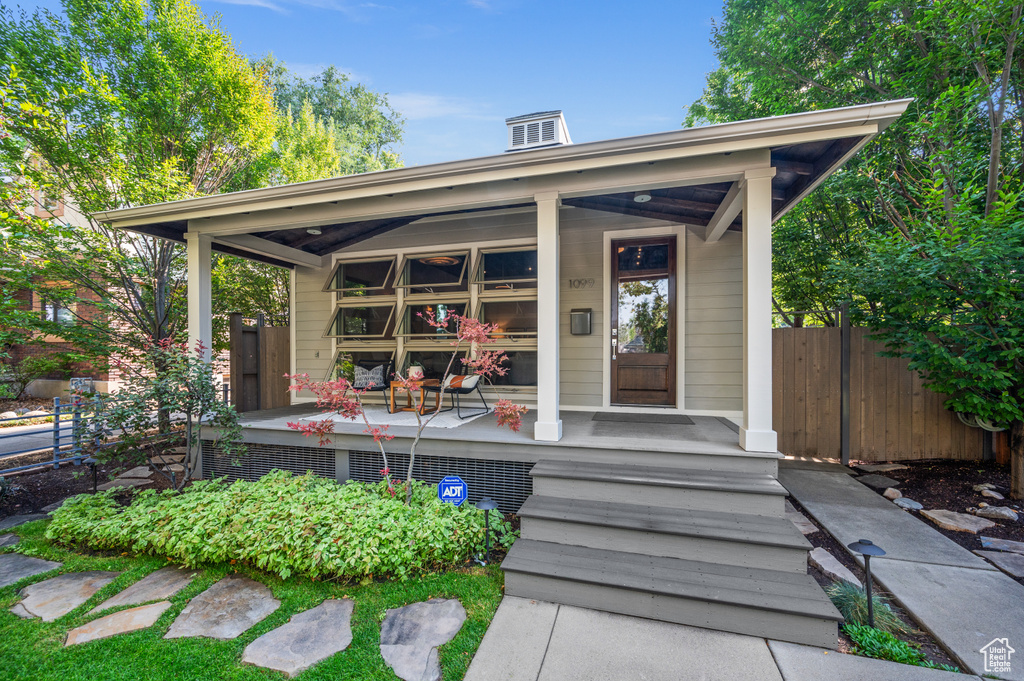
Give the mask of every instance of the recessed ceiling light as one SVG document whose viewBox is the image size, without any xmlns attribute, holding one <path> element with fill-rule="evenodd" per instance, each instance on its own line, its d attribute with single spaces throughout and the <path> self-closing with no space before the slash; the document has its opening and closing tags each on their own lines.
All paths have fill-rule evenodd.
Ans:
<svg viewBox="0 0 1024 681">
<path fill-rule="evenodd" d="M 638 203 L 644 203 L 648 202 L 652 199 L 650 192 L 646 191 L 638 191 L 634 193 L 633 200 Z"/>
<path fill-rule="evenodd" d="M 322 234 L 322 230 L 314 227 L 315 228 L 309 228 L 306 230 L 308 234 L 313 235 L 318 235 Z"/>
</svg>

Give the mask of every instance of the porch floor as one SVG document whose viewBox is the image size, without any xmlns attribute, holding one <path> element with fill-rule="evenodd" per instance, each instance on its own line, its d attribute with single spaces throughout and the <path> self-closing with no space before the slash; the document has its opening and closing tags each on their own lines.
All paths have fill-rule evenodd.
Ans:
<svg viewBox="0 0 1024 681">
<path fill-rule="evenodd" d="M 738 445 L 738 427 L 726 418 L 711 416 L 689 416 L 693 424 L 657 423 L 645 422 L 641 414 L 635 414 L 636 419 L 613 421 L 594 419 L 596 412 L 562 411 L 563 437 L 559 442 L 542 442 L 532 439 L 537 412 L 531 410 L 524 415 L 522 428 L 518 433 L 497 426 L 496 417 L 492 414 L 469 420 L 454 428 L 427 428 L 422 435 L 423 441 L 474 442 L 496 445 L 559 447 L 754 457 L 777 459 L 779 454 L 745 452 Z M 312 404 L 299 404 L 276 409 L 247 412 L 242 415 L 241 424 L 247 430 L 295 432 L 287 427 L 288 422 L 316 418 L 321 414 Z M 337 436 L 364 436 L 365 425 L 360 421 L 346 421 L 339 418 L 334 426 Z M 397 438 L 412 438 L 415 434 L 415 427 L 391 426 L 387 432 Z M 383 413 L 383 407 L 368 407 Z M 375 413 L 376 420 L 385 420 Z"/>
</svg>

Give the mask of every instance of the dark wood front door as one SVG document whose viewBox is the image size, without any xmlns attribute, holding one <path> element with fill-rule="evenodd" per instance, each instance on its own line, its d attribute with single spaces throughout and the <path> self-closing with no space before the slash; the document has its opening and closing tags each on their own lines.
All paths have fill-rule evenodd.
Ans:
<svg viewBox="0 0 1024 681">
<path fill-rule="evenodd" d="M 675 293 L 676 289 L 676 241 L 674 235 L 655 238 L 612 241 L 612 282 L 611 327 L 612 339 L 611 372 L 611 403 L 616 404 L 645 405 L 676 405 L 676 358 L 677 334 Z"/>
</svg>

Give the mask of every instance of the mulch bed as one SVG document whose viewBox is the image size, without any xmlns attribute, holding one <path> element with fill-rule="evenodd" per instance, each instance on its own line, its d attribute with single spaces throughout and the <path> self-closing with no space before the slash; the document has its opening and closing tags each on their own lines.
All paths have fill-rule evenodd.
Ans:
<svg viewBox="0 0 1024 681">
<path fill-rule="evenodd" d="M 928 633 L 918 630 L 918 625 L 896 603 L 892 602 L 890 595 L 873 582 L 873 592 L 889 598 L 890 606 L 894 613 L 916 633 L 898 635 L 902 639 L 918 646 L 930 662 L 958 666 Z M 843 546 L 802 509 L 797 501 L 790 496 L 790 501 L 807 519 L 818 527 L 819 531 L 805 536 L 814 547 L 824 548 L 857 577 L 863 584 L 865 580 L 864 571 L 853 559 Z M 824 589 L 832 584 L 833 580 L 816 567 L 808 563 L 808 572 L 820 585 Z M 841 653 L 850 653 L 854 646 L 853 642 L 840 628 L 838 648 Z"/>
<path fill-rule="evenodd" d="M 52 412 L 54 403 L 52 399 L 46 399 L 27 397 L 17 400 L 0 400 L 0 413 L 10 411 L 16 411 L 19 409 L 25 409 L 29 411 L 41 410 L 43 411 Z"/>
<path fill-rule="evenodd" d="M 901 482 L 897 488 L 904 496 L 922 503 L 925 508 L 933 510 L 944 509 L 966 514 L 968 508 L 976 508 L 981 501 L 993 506 L 1007 506 L 1017 511 L 1021 518 L 1016 522 L 992 520 L 996 525 L 977 534 L 943 529 L 916 513 L 921 520 L 937 531 L 968 550 L 983 550 L 980 538 L 984 536 L 1024 542 L 1024 505 L 1018 500 L 997 500 L 984 497 L 973 489 L 974 485 L 989 483 L 995 485 L 998 492 L 1008 497 L 1010 484 L 1010 469 L 1008 465 L 1001 466 L 991 461 L 920 460 L 899 462 L 909 468 L 886 472 L 881 474 Z M 1015 578 L 1020 583 L 1024 586 L 1024 578 Z M 875 490 L 880 494 L 884 490 Z"/>
</svg>

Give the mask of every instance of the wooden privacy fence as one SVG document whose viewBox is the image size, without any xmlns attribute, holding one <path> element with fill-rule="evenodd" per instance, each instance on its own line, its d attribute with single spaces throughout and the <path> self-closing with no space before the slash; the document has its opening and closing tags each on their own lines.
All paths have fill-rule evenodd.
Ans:
<svg viewBox="0 0 1024 681">
<path fill-rule="evenodd" d="M 230 344 L 230 399 L 237 411 L 242 412 L 287 406 L 290 402 L 288 392 L 289 381 L 284 376 L 290 369 L 290 338 L 289 327 L 268 327 L 259 322 L 254 326 L 246 326 L 241 314 L 235 313 L 230 316 L 229 332 Z"/>
<path fill-rule="evenodd" d="M 850 459 L 881 461 L 931 458 L 982 459 L 984 449 L 984 430 L 965 426 L 953 412 L 942 407 L 945 397 L 923 386 L 918 374 L 909 370 L 907 359 L 878 357 L 882 345 L 868 338 L 869 330 L 861 328 L 851 328 L 850 345 Z M 841 458 L 841 330 L 837 327 L 825 328 L 782 328 L 773 330 L 773 424 L 779 434 L 779 450 L 787 455 Z"/>
</svg>

